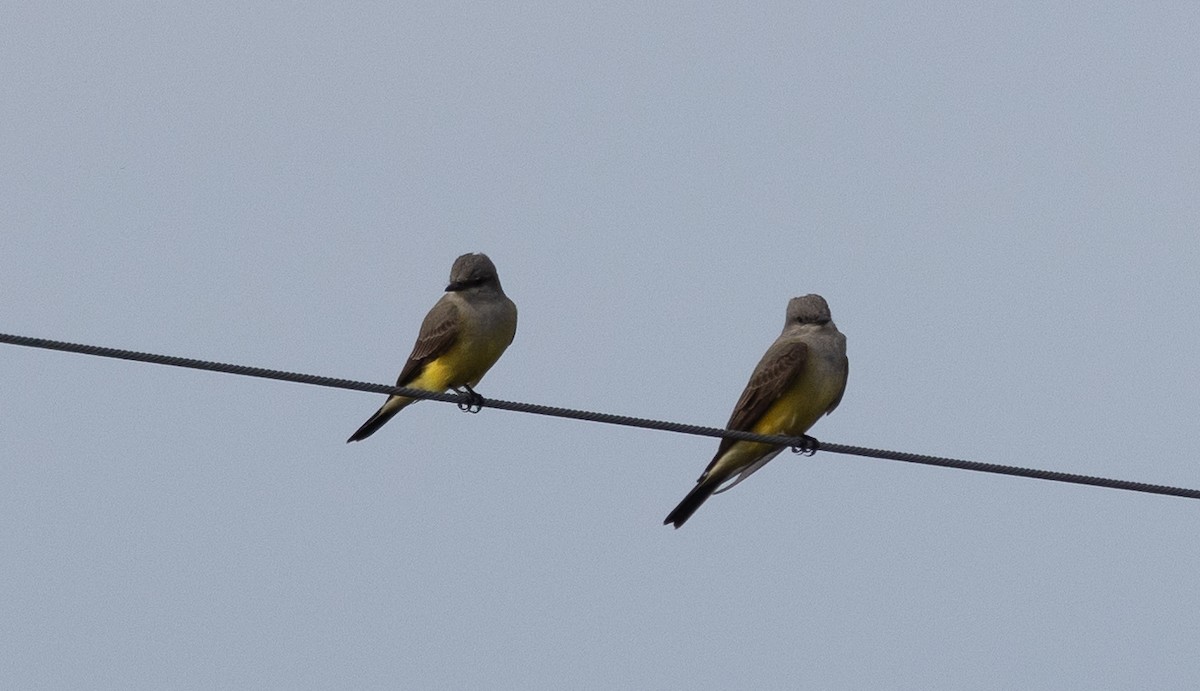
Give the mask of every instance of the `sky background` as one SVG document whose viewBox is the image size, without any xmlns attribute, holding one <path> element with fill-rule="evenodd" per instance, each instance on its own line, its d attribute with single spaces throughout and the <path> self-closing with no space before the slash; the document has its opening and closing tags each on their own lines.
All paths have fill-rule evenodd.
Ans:
<svg viewBox="0 0 1200 691">
<path fill-rule="evenodd" d="M 225 3 L 7 3 L 0 40 L 0 332 L 392 383 L 459 253 L 488 252 L 521 315 L 515 342 L 478 388 L 486 396 L 720 426 L 779 328 L 790 296 L 822 293 L 849 342 L 850 382 L 840 408 L 811 431 L 828 441 L 1200 488 L 1200 384 L 1200 6 L 1193 3 L 600 3 Z M 408 409 L 366 442 L 344 444 L 382 396 L 0 345 L 0 686 L 8 688 L 1195 688 L 1200 682 L 1200 502 L 835 455 L 781 456 L 736 490 L 712 499 L 678 532 L 660 524 L 713 455 L 711 439 L 427 403 Z"/>
</svg>

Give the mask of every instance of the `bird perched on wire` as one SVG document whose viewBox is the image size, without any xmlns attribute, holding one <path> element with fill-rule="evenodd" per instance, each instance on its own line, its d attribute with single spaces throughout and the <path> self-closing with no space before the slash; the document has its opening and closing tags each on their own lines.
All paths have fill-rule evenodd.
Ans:
<svg viewBox="0 0 1200 691">
<path fill-rule="evenodd" d="M 434 305 L 423 320 L 415 345 L 397 379 L 396 386 L 440 392 L 452 389 L 479 399 L 473 388 L 495 363 L 513 340 L 517 324 L 517 307 L 504 293 L 494 264 L 485 254 L 475 253 L 461 255 L 453 263 L 445 293 Z M 418 399 L 393 395 L 346 441 L 351 442 L 366 439 L 401 410 Z"/>
<path fill-rule="evenodd" d="M 828 305 L 822 296 L 810 294 L 789 300 L 783 331 L 760 360 L 733 411 L 726 428 L 768 435 L 801 436 L 822 416 L 833 411 L 842 399 L 848 375 L 845 337 L 833 323 Z M 712 494 L 726 491 L 750 476 L 782 451 L 784 446 L 722 438 L 716 453 L 695 486 L 663 522 L 679 529 Z M 812 450 L 816 441 L 807 436 Z"/>
</svg>

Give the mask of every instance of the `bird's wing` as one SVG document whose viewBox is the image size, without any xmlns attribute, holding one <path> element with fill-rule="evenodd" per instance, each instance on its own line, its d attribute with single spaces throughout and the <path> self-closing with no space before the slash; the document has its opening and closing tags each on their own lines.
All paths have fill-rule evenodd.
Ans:
<svg viewBox="0 0 1200 691">
<path fill-rule="evenodd" d="M 803 372 L 807 361 L 808 346 L 802 341 L 777 341 L 767 351 L 756 367 L 746 387 L 734 408 L 726 428 L 732 430 L 749 431 L 767 410 Z M 705 476 L 721 457 L 737 440 L 723 438 L 714 457 L 705 471 Z"/>
<path fill-rule="evenodd" d="M 443 354 L 453 346 L 460 334 L 460 315 L 458 307 L 452 302 L 443 298 L 430 310 L 423 321 L 414 347 L 397 380 L 397 386 L 405 386 L 419 376 L 425 364 Z"/>
<path fill-rule="evenodd" d="M 842 362 L 843 370 L 845 374 L 845 378 L 843 379 L 842 386 L 824 413 L 827 415 L 833 412 L 839 404 L 843 397 L 848 379 L 848 372 L 849 366 L 847 357 L 843 355 Z"/>
</svg>

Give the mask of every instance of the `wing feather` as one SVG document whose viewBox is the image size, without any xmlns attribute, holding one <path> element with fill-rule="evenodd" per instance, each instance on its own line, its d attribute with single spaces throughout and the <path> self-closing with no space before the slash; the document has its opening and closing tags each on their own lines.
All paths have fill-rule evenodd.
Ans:
<svg viewBox="0 0 1200 691">
<path fill-rule="evenodd" d="M 757 365 L 746 387 L 734 408 L 726 428 L 732 430 L 749 431 L 765 413 L 772 403 L 803 373 L 807 361 L 808 347 L 803 341 L 781 341 L 771 346 Z M 723 438 L 712 460 L 701 477 L 705 477 L 720 458 L 737 440 Z"/>
<path fill-rule="evenodd" d="M 419 376 L 427 363 L 449 350 L 458 340 L 460 333 L 459 308 L 451 301 L 443 297 L 429 312 L 423 321 L 413 350 L 397 378 L 397 386 L 405 386 Z"/>
<path fill-rule="evenodd" d="M 849 368 L 847 356 L 842 356 L 842 368 L 845 375 L 843 379 L 841 388 L 836 395 L 824 413 L 827 415 L 833 412 L 838 406 L 843 397 L 848 379 L 848 370 Z"/>
</svg>

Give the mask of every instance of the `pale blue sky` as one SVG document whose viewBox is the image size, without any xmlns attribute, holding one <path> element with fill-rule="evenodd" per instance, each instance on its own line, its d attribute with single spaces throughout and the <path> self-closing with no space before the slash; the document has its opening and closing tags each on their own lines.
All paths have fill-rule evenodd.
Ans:
<svg viewBox="0 0 1200 691">
<path fill-rule="evenodd" d="M 521 312 L 516 342 L 479 387 L 484 395 L 712 425 L 723 425 L 754 364 L 779 331 L 788 297 L 820 292 L 847 338 L 852 374 L 842 406 L 811 431 L 825 440 L 1200 488 L 1195 432 L 1200 414 L 1200 6 L 1192 3 L 860 3 L 606 3 L 602 5 L 436 3 L 321 4 L 9 3 L 0 38 L 0 331 L 381 382 L 393 381 L 457 254 L 487 251 Z M 343 441 L 381 402 L 372 395 L 0 346 L 0 686 L 8 688 L 1194 688 L 1200 684 L 1200 502 L 822 454 L 808 460 L 786 454 L 675 531 L 660 524 L 710 459 L 716 441 L 486 410 L 472 417 L 434 402 L 412 407 L 363 444 Z"/>
</svg>

